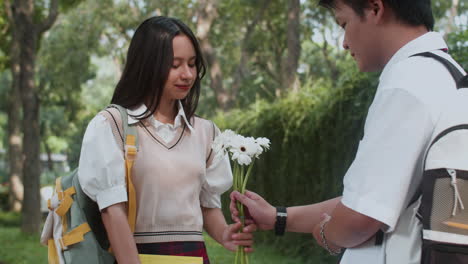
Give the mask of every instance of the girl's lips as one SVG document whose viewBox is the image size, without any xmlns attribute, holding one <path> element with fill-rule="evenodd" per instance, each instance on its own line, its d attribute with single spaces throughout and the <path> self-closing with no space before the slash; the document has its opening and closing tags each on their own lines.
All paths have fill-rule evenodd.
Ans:
<svg viewBox="0 0 468 264">
<path fill-rule="evenodd" d="M 190 86 L 188 85 L 174 85 L 178 88 L 184 90 L 189 90 L 190 88 Z"/>
</svg>

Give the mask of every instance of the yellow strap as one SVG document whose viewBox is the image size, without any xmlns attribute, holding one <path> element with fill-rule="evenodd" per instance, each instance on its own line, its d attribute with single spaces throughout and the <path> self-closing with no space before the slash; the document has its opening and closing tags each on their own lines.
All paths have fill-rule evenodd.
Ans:
<svg viewBox="0 0 468 264">
<path fill-rule="evenodd" d="M 48 263 L 51 264 L 59 264 L 59 260 L 58 255 L 56 248 L 55 243 L 53 239 L 49 239 L 48 242 Z"/>
<path fill-rule="evenodd" d="M 57 207 L 56 212 L 58 215 L 62 217 L 67 213 L 71 206 L 73 202 L 73 198 L 70 196 L 76 193 L 75 188 L 72 186 L 63 192 L 59 193 L 60 205 Z"/>
<path fill-rule="evenodd" d="M 73 204 L 73 198 L 72 200 L 71 195 L 75 193 L 75 190 L 73 186 L 63 192 L 59 193 L 62 197 L 62 200 L 60 205 L 59 208 L 64 204 L 63 211 L 60 211 L 60 213 L 64 214 L 61 216 L 62 224 L 62 229 L 63 233 L 67 232 L 68 228 L 68 219 L 66 215 L 65 215 L 71 206 L 72 202 Z M 58 214 L 57 211 L 56 209 L 56 213 Z"/>
<path fill-rule="evenodd" d="M 61 177 L 60 177 L 56 179 L 56 192 L 58 196 L 59 200 L 61 200 L 63 198 L 61 181 Z M 67 232 L 67 218 L 66 216 L 64 217 L 59 217 L 61 218 L 62 226 L 62 232 Z"/>
<path fill-rule="evenodd" d="M 127 145 L 136 147 L 135 145 L 136 141 L 136 137 L 133 135 L 127 135 L 126 139 L 126 143 L 125 144 Z"/>
<path fill-rule="evenodd" d="M 62 200 L 66 195 L 70 196 L 76 193 L 76 191 L 74 187 L 73 186 L 69 188 L 62 192 L 58 192 L 58 196 L 59 200 Z"/>
<path fill-rule="evenodd" d="M 71 196 L 67 195 L 61 200 L 60 204 L 57 208 L 55 212 L 60 216 L 63 217 L 65 216 L 66 218 L 65 214 L 67 213 L 71 206 L 73 202 L 73 198 Z"/>
<path fill-rule="evenodd" d="M 88 224 L 89 223 L 83 223 L 65 235 L 60 239 L 60 241 L 62 248 L 63 249 L 69 246 L 80 242 L 84 240 L 84 235 L 91 230 Z"/>
<path fill-rule="evenodd" d="M 66 216 L 66 215 L 62 217 L 60 217 L 62 221 L 62 232 L 65 233 L 68 231 L 68 218 Z"/>
<path fill-rule="evenodd" d="M 134 161 L 137 151 L 135 145 L 136 140 L 134 135 L 127 135 L 126 142 L 126 155 L 125 159 L 126 169 L 126 180 L 127 184 L 128 202 L 128 221 L 132 234 L 135 230 L 136 220 L 136 194 L 134 186 L 132 180 L 131 174 Z"/>
<path fill-rule="evenodd" d="M 62 192 L 61 179 L 61 177 L 60 177 L 56 179 L 56 193 L 58 193 Z"/>
</svg>

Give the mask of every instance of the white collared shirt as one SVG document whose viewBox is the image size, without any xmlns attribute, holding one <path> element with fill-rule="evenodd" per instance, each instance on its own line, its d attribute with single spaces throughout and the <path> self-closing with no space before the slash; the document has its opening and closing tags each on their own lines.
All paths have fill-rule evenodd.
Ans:
<svg viewBox="0 0 468 264">
<path fill-rule="evenodd" d="M 122 151 L 116 142 L 111 128 L 109 123 L 103 115 L 98 114 L 89 123 L 84 136 L 82 145 L 78 171 L 78 176 L 84 192 L 94 201 L 96 201 L 101 210 L 111 205 L 118 203 L 127 201 L 127 196 L 125 180 L 125 169 Z M 201 190 L 200 201 L 202 206 L 210 208 L 221 207 L 220 195 L 227 190 L 223 187 L 232 183 L 232 176 L 230 164 L 228 156 L 217 153 L 212 153 L 215 155 L 213 160 L 206 169 L 205 180 L 205 184 Z M 179 100 L 179 112 L 174 123 L 167 126 L 161 123 L 157 123 L 154 117 L 150 117 L 150 123 L 158 130 L 158 135 L 168 142 L 174 137 L 176 129 L 184 122 L 189 130 L 195 130 L 188 122 Z M 131 110 L 127 109 L 128 117 L 128 123 L 133 124 L 140 121 L 130 116 L 138 116 L 146 111 L 146 106 L 143 105 Z M 218 134 L 220 130 L 216 127 Z M 161 130 L 166 132 L 160 133 Z"/>
<path fill-rule="evenodd" d="M 185 114 L 182 104 L 179 99 L 178 104 L 178 108 L 179 110 L 176 116 L 173 124 L 167 123 L 163 123 L 158 120 L 153 116 L 148 118 L 151 124 L 155 129 L 156 133 L 167 143 L 171 141 L 175 137 L 177 133 L 177 129 L 182 125 L 182 121 L 184 121 L 189 130 L 193 132 L 193 128 L 188 121 Z M 134 109 L 127 110 L 128 114 L 129 114 L 128 119 L 128 124 L 133 124 L 140 121 L 132 117 L 137 117 L 144 113 L 147 109 L 145 105 L 143 104 L 138 107 Z"/>
<path fill-rule="evenodd" d="M 453 62 L 452 57 L 440 50 L 448 48 L 440 33 L 430 32 L 408 43 L 393 55 L 381 74 L 378 88 L 372 104 L 369 109 L 364 128 L 364 135 L 360 143 L 355 159 L 344 177 L 344 187 L 342 203 L 353 210 L 382 222 L 387 226 L 386 232 L 391 232 L 398 227 L 400 216 L 407 206 L 421 180 L 423 156 L 430 140 L 435 124 L 445 105 L 450 104 L 449 95 L 456 90 L 455 82 L 450 74 L 442 64 L 434 59 L 423 57 L 409 57 L 418 53 L 427 52 L 433 52 Z M 340 264 L 356 263 L 365 264 L 391 263 L 385 262 L 382 246 L 375 246 L 372 240 L 366 244 L 354 249 L 347 249 Z"/>
</svg>

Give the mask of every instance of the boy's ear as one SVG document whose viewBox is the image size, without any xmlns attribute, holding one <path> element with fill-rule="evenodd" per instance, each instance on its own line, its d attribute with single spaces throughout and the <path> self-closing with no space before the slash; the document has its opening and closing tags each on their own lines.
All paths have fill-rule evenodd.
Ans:
<svg viewBox="0 0 468 264">
<path fill-rule="evenodd" d="M 379 22 L 382 18 L 385 10 L 385 6 L 384 5 L 383 0 L 368 0 L 368 8 L 370 12 L 370 14 L 375 20 L 375 21 Z"/>
</svg>

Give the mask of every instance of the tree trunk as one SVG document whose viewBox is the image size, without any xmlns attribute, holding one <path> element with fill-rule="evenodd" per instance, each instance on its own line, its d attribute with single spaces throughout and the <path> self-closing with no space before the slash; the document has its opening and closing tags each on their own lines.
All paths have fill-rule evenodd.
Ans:
<svg viewBox="0 0 468 264">
<path fill-rule="evenodd" d="M 228 91 L 223 86 L 223 79 L 222 70 L 214 48 L 213 47 L 209 39 L 209 34 L 213 22 L 217 15 L 217 0 L 200 0 L 197 15 L 197 36 L 200 41 L 200 45 L 208 66 L 208 72 L 211 80 L 210 85 L 211 88 L 214 92 L 218 106 L 225 112 L 228 108 L 228 104 L 231 99 Z"/>
<path fill-rule="evenodd" d="M 247 25 L 246 32 L 242 41 L 241 48 L 241 55 L 239 63 L 236 68 L 234 74 L 234 78 L 230 98 L 232 99 L 228 102 L 227 106 L 228 110 L 234 106 L 234 98 L 237 98 L 242 82 L 246 75 L 247 71 L 247 65 L 249 54 L 247 47 L 253 32 L 254 32 L 255 27 L 258 23 L 263 17 L 264 13 L 271 1 L 266 0 L 261 3 L 262 8 L 259 11 L 256 16 L 252 21 L 252 22 Z"/>
<path fill-rule="evenodd" d="M 35 31 L 33 27 L 28 27 L 28 23 L 24 23 L 19 27 L 26 27 L 22 30 L 23 36 L 21 46 L 22 51 L 21 58 L 21 68 L 20 83 L 21 99 L 23 107 L 24 146 L 23 148 L 25 156 L 24 165 L 24 183 L 25 199 L 23 205 L 22 230 L 29 233 L 34 233 L 38 231 L 40 227 L 40 196 L 39 192 L 40 186 L 40 161 L 39 157 L 40 151 L 39 112 L 39 104 L 37 88 L 34 81 L 34 74 L 38 35 Z"/>
<path fill-rule="evenodd" d="M 455 18 L 458 14 L 458 12 L 459 0 L 452 0 L 452 5 L 450 9 L 450 12 L 447 24 L 445 31 L 444 37 L 446 40 L 449 33 L 453 32 L 455 25 Z"/>
<path fill-rule="evenodd" d="M 10 191 L 10 207 L 12 211 L 17 212 L 21 211 L 23 199 L 24 189 L 22 181 L 23 156 L 22 152 L 21 123 L 20 114 L 21 108 L 20 101 L 20 97 L 17 84 L 13 83 L 9 100 L 8 115 L 8 155 L 9 169 Z"/>
<path fill-rule="evenodd" d="M 23 161 L 22 146 L 21 123 L 21 108 L 19 88 L 19 75 L 20 71 L 19 58 L 19 51 L 18 46 L 13 46 L 10 52 L 12 62 L 11 67 L 13 76 L 13 80 L 8 100 L 8 155 L 10 191 L 9 197 L 11 210 L 15 212 L 20 212 L 22 207 L 24 188 L 22 181 L 22 175 Z M 12 39 L 15 43 L 17 36 L 13 33 Z"/>
<path fill-rule="evenodd" d="M 54 170 L 53 162 L 52 157 L 52 151 L 48 143 L 44 139 L 43 144 L 44 148 L 46 152 L 47 158 L 47 168 L 49 172 L 53 172 Z"/>
<path fill-rule="evenodd" d="M 35 5 L 33 0 L 21 0 L 15 1 L 12 6 L 9 0 L 4 0 L 8 11 L 6 11 L 12 25 L 12 29 L 16 37 L 12 40 L 12 50 L 16 46 L 19 50 L 19 55 L 13 63 L 19 65 L 19 74 L 15 77 L 19 80 L 13 80 L 14 83 L 18 81 L 21 95 L 21 100 L 23 111 L 23 139 L 24 145 L 23 150 L 25 159 L 24 160 L 23 176 L 24 182 L 24 198 L 22 210 L 22 216 L 21 231 L 28 233 L 38 233 L 40 226 L 40 162 L 39 155 L 40 147 L 39 112 L 39 98 L 34 76 L 35 74 L 35 65 L 38 43 L 41 35 L 52 26 L 56 19 L 58 12 L 58 0 L 52 0 L 50 4 L 48 17 L 43 21 L 35 21 Z"/>
<path fill-rule="evenodd" d="M 285 67 L 283 71 L 284 76 L 283 79 L 283 88 L 286 89 L 296 91 L 299 89 L 299 82 L 297 74 L 298 65 L 301 52 L 300 39 L 300 0 L 289 0 L 288 4 L 287 31 L 287 56 L 284 63 Z"/>
</svg>

